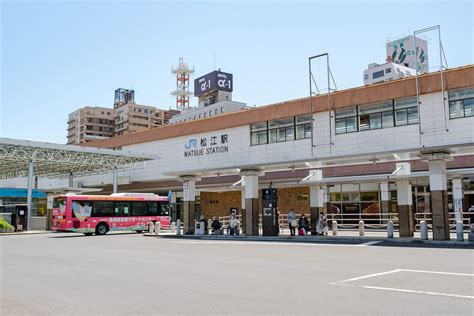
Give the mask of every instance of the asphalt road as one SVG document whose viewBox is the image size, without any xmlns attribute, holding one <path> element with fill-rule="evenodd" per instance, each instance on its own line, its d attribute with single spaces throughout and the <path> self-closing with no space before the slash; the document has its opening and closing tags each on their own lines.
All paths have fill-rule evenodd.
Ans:
<svg viewBox="0 0 474 316">
<path fill-rule="evenodd" d="M 293 315 L 298 314 L 317 315 L 354 314 L 365 315 L 444 315 L 449 314 L 474 315 L 474 251 L 469 249 L 424 248 L 414 247 L 386 247 L 378 245 L 305 244 L 273 242 L 211 241 L 146 238 L 137 234 L 123 234 L 86 237 L 74 234 L 47 234 L 24 236 L 0 236 L 0 315 L 71 315 L 206 314 L 276 314 Z"/>
</svg>

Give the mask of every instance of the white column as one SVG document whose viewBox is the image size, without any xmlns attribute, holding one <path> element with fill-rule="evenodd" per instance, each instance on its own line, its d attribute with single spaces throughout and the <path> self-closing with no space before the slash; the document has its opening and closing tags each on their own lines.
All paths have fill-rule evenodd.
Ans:
<svg viewBox="0 0 474 316">
<path fill-rule="evenodd" d="M 456 178 L 452 180 L 453 200 L 456 222 L 461 221 L 462 221 L 463 203 L 463 194 L 462 179 L 460 178 Z"/>
<path fill-rule="evenodd" d="M 117 167 L 114 167 L 113 172 L 113 193 L 117 193 L 118 176 L 118 171 Z"/>
<path fill-rule="evenodd" d="M 241 172 L 241 176 L 245 176 L 244 192 L 245 202 L 245 234 L 249 236 L 259 236 L 258 223 L 259 205 L 258 200 L 259 196 L 258 187 L 258 182 L 259 170 L 246 170 Z"/>
<path fill-rule="evenodd" d="M 447 191 L 446 166 L 446 160 L 439 160 L 432 160 L 428 162 L 429 167 L 429 171 L 430 191 Z"/>
<path fill-rule="evenodd" d="M 389 190 L 389 183 L 387 182 L 383 182 L 381 183 L 380 183 L 381 201 L 390 201 Z"/>
<path fill-rule="evenodd" d="M 399 218 L 399 229 L 400 237 L 413 237 L 414 233 L 414 226 L 412 210 L 412 189 L 410 184 L 408 180 L 397 180 L 397 199 Z M 397 163 L 396 168 L 400 170 L 395 175 L 402 176 L 406 176 L 411 174 L 411 167 L 409 163 Z"/>
<path fill-rule="evenodd" d="M 194 234 L 195 228 L 195 198 L 196 190 L 195 192 L 196 182 L 196 177 L 192 176 L 186 176 L 182 177 L 183 185 L 183 197 L 184 233 L 187 234 Z"/>
<path fill-rule="evenodd" d="M 242 181 L 241 186 L 241 209 L 244 210 L 245 210 L 245 176 L 241 176 Z M 243 211 L 241 214 L 243 215 Z"/>
<path fill-rule="evenodd" d="M 26 230 L 30 230 L 31 228 L 32 207 L 32 197 L 33 177 L 33 163 L 31 160 L 28 164 L 28 173 L 27 194 L 27 225 Z"/>
<path fill-rule="evenodd" d="M 310 186 L 310 206 L 311 208 L 315 207 L 322 208 L 325 200 L 325 190 L 323 189 L 318 185 L 314 185 Z"/>
</svg>

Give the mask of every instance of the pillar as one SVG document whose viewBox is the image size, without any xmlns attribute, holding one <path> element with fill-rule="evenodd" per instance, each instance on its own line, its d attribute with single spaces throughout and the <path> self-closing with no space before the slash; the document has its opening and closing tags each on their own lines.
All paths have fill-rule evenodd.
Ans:
<svg viewBox="0 0 474 316">
<path fill-rule="evenodd" d="M 241 176 L 242 180 L 241 187 L 241 222 L 242 234 L 246 234 L 246 230 L 245 229 L 246 222 L 245 217 L 246 211 L 245 206 L 246 208 L 245 197 L 245 176 Z"/>
<path fill-rule="evenodd" d="M 241 171 L 241 175 L 245 176 L 244 192 L 245 200 L 245 225 L 244 225 L 246 236 L 259 236 L 258 223 L 259 204 L 258 185 L 258 180 L 259 170 L 245 170 Z"/>
<path fill-rule="evenodd" d="M 316 227 L 319 217 L 320 212 L 324 211 L 324 203 L 328 200 L 325 201 L 325 196 L 327 192 L 318 185 L 310 185 L 310 222 L 311 234 L 316 236 Z M 319 169 L 309 170 L 311 176 L 308 179 L 308 181 L 322 181 L 322 170 Z"/>
<path fill-rule="evenodd" d="M 452 180 L 453 203 L 456 222 L 461 221 L 462 221 L 463 203 L 463 195 L 462 178 L 456 178 Z"/>
<path fill-rule="evenodd" d="M 118 170 L 117 167 L 114 167 L 113 172 L 113 193 L 117 193 L 118 174 Z"/>
<path fill-rule="evenodd" d="M 447 195 L 446 165 L 445 160 L 440 159 L 438 160 L 428 160 L 431 198 L 432 204 L 431 203 L 432 214 L 433 236 L 433 240 L 450 240 L 448 206 Z"/>
<path fill-rule="evenodd" d="M 69 174 L 69 188 L 72 188 L 73 186 L 73 174 L 71 171 Z M 115 169 L 114 171 L 114 179 L 115 177 Z M 116 193 L 115 189 L 113 193 Z"/>
<path fill-rule="evenodd" d="M 32 198 L 33 178 L 33 163 L 31 160 L 28 164 L 28 172 L 27 193 L 27 225 L 26 230 L 30 230 L 31 228 L 32 208 Z"/>
<path fill-rule="evenodd" d="M 194 234 L 195 230 L 195 186 L 196 178 L 193 176 L 182 176 L 183 186 L 183 219 L 184 221 L 183 226 L 184 230 L 184 234 Z"/>
<path fill-rule="evenodd" d="M 408 180 L 397 180 L 397 199 L 399 218 L 399 237 L 414 237 L 414 222 L 412 210 L 412 193 L 411 186 Z M 411 168 L 409 163 L 396 163 L 396 169 L 400 168 L 399 172 L 397 172 L 397 176 L 408 176 L 411 172 Z"/>
<path fill-rule="evenodd" d="M 47 195 L 47 202 L 46 221 L 46 230 L 50 230 L 52 226 L 52 216 L 53 202 L 56 195 L 57 194 L 49 193 Z"/>
<path fill-rule="evenodd" d="M 382 218 L 386 223 L 390 218 L 390 214 L 389 216 L 390 210 L 390 200 L 389 183 L 387 182 L 382 182 L 379 184 L 380 192 L 380 209 L 382 214 Z"/>
<path fill-rule="evenodd" d="M 325 191 L 321 189 L 319 185 L 312 185 L 314 186 L 310 186 L 310 209 L 311 221 L 310 225 L 311 229 L 311 233 L 312 235 L 316 235 L 316 226 L 319 218 L 320 212 L 324 212 L 323 206 Z"/>
</svg>

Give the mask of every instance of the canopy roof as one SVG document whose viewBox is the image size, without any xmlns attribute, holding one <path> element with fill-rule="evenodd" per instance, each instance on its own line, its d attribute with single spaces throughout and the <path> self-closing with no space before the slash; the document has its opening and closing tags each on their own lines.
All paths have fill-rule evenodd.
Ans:
<svg viewBox="0 0 474 316">
<path fill-rule="evenodd" d="M 33 161 L 34 175 L 44 177 L 65 177 L 72 173 L 74 176 L 95 174 L 109 171 L 115 168 L 122 169 L 134 168 L 142 166 L 146 160 L 158 159 L 156 157 L 132 152 L 67 145 L 4 138 L 0 138 L 0 179 L 12 178 L 24 176 L 28 176 L 28 163 Z"/>
</svg>

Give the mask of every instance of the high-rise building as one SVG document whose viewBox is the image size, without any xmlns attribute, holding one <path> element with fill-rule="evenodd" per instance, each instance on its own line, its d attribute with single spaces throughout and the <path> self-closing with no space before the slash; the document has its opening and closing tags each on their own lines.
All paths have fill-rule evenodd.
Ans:
<svg viewBox="0 0 474 316">
<path fill-rule="evenodd" d="M 114 136 L 114 110 L 109 108 L 99 107 L 85 106 L 69 114 L 68 121 L 68 125 L 67 144 L 76 144 L 85 143 L 89 141 L 110 137 Z"/>
<path fill-rule="evenodd" d="M 158 109 L 152 106 L 136 104 L 134 98 L 134 91 L 127 89 L 115 89 L 114 108 L 94 107 L 87 106 L 79 109 L 69 114 L 68 123 L 68 127 L 67 144 L 79 144 L 94 140 L 132 133 L 143 130 L 162 126 L 168 124 L 171 117 L 180 112 L 175 110 L 166 110 Z"/>
</svg>

